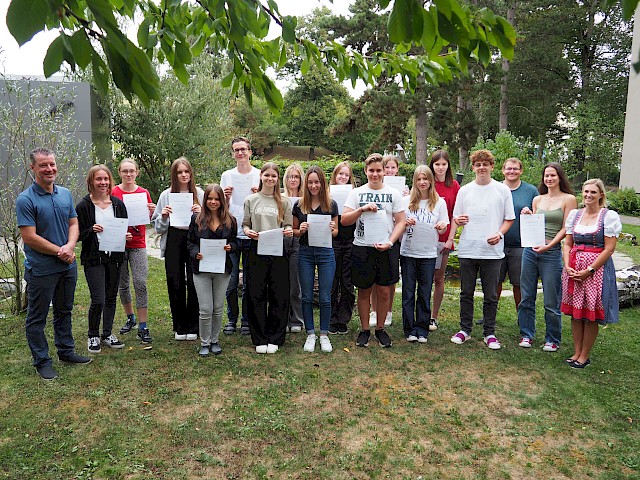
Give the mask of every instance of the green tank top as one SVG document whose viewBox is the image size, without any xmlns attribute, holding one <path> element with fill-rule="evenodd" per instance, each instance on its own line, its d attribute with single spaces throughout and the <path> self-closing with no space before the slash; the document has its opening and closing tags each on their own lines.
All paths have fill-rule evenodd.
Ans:
<svg viewBox="0 0 640 480">
<path fill-rule="evenodd" d="M 561 207 L 557 209 L 548 211 L 538 208 L 536 212 L 538 214 L 543 214 L 545 218 L 545 238 L 548 240 L 552 240 L 563 226 L 564 213 Z"/>
</svg>

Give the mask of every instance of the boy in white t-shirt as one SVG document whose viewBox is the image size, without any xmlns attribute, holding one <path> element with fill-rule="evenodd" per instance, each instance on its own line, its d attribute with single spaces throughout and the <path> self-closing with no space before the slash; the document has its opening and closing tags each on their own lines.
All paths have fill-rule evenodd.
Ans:
<svg viewBox="0 0 640 480">
<path fill-rule="evenodd" d="M 495 336 L 496 315 L 498 300 L 497 295 L 502 259 L 504 255 L 504 235 L 510 228 L 515 218 L 511 192 L 507 186 L 492 179 L 491 174 L 494 168 L 495 158 L 489 150 L 479 150 L 471 154 L 471 164 L 476 177 L 474 181 L 461 188 L 458 194 L 453 214 L 455 223 L 463 227 L 458 248 L 461 284 L 460 303 L 460 331 L 450 338 L 453 343 L 461 344 L 470 338 L 473 324 L 474 294 L 478 271 L 480 275 L 484 297 L 483 308 L 483 331 L 484 341 L 490 349 L 497 350 L 502 346 Z M 455 236 L 456 228 L 452 228 L 449 235 L 449 241 Z"/>
<path fill-rule="evenodd" d="M 260 170 L 249 164 L 252 153 L 249 141 L 244 137 L 235 137 L 231 143 L 233 155 L 237 163 L 236 167 L 222 173 L 220 183 L 225 195 L 229 209 L 236 219 L 238 227 L 237 236 L 238 250 L 230 254 L 232 265 L 231 277 L 226 293 L 228 324 L 223 329 L 224 334 L 231 335 L 235 333 L 240 310 L 238 306 L 238 292 L 240 260 L 246 258 L 251 242 L 242 229 L 242 224 L 244 212 L 243 205 L 248 193 L 256 193 L 260 179 Z M 243 282 L 242 297 L 241 335 L 250 335 L 245 302 L 245 282 Z M 236 191 L 234 194 L 234 183 L 236 183 Z M 245 188 L 250 186 L 250 191 Z"/>
<path fill-rule="evenodd" d="M 365 172 L 369 183 L 351 191 L 345 204 L 341 220 L 342 225 L 347 226 L 356 223 L 352 255 L 352 284 L 358 288 L 357 304 L 362 328 L 357 338 L 356 346 L 367 347 L 370 337 L 369 322 L 370 291 L 377 286 L 385 287 L 396 284 L 399 279 L 399 246 L 397 242 L 402 235 L 405 227 L 405 216 L 400 193 L 383 184 L 384 176 L 383 160 L 381 154 L 373 153 L 365 161 Z M 375 335 L 382 347 L 391 347 L 392 341 L 384 329 L 384 322 L 387 311 L 391 309 L 389 288 L 378 288 L 377 293 L 377 322 Z M 368 244 L 365 238 L 365 229 L 368 221 L 371 226 L 380 218 L 374 218 L 379 210 L 386 211 L 386 236 L 383 231 L 384 241 Z"/>
</svg>

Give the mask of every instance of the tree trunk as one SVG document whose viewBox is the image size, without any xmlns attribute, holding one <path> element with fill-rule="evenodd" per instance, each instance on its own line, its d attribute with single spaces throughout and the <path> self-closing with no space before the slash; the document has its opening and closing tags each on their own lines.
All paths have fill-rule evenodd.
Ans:
<svg viewBox="0 0 640 480">
<path fill-rule="evenodd" d="M 459 168 L 460 172 L 464 172 L 468 164 L 468 150 L 462 141 L 458 149 L 459 153 Z M 467 103 L 464 99 L 462 95 L 458 95 L 457 100 L 457 110 L 458 114 L 462 113 L 467 107 Z M 461 139 L 463 135 L 463 132 L 459 132 L 458 134 Z M 458 126 L 458 131 L 460 128 Z"/>
<path fill-rule="evenodd" d="M 501 95 L 499 111 L 499 130 L 508 130 L 508 111 L 509 107 L 508 94 L 508 75 L 510 63 L 507 59 L 503 57 L 501 63 L 503 73 L 500 91 Z M 507 14 L 507 19 L 513 26 L 515 18 L 515 2 L 509 6 Z"/>
<path fill-rule="evenodd" d="M 416 165 L 427 165 L 427 117 L 425 108 L 422 104 L 417 107 L 416 124 Z"/>
</svg>

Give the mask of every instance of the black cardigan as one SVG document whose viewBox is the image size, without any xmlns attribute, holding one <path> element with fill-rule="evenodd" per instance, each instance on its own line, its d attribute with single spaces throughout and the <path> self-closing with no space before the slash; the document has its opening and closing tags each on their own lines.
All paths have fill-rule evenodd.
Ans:
<svg viewBox="0 0 640 480">
<path fill-rule="evenodd" d="M 88 193 L 76 206 L 76 211 L 78 216 L 79 230 L 79 239 L 82 243 L 81 256 L 81 264 L 85 266 L 94 266 L 105 263 L 115 263 L 119 266 L 124 260 L 124 252 L 113 252 L 109 255 L 99 251 L 99 246 L 97 234 L 93 230 L 93 226 L 96 222 L 95 215 L 95 206 L 91 200 L 90 196 Z M 115 218 L 128 218 L 127 210 L 123 201 L 114 196 L 110 196 Z"/>
<path fill-rule="evenodd" d="M 207 225 L 201 232 L 198 228 L 196 221 L 197 215 L 193 215 L 190 224 L 187 240 L 187 245 L 189 253 L 189 257 L 191 268 L 193 273 L 199 273 L 199 260 L 194 259 L 200 250 L 200 239 L 227 239 L 227 243 L 231 246 L 231 252 L 237 251 L 237 225 L 235 220 L 232 216 L 231 226 L 229 227 L 222 225 L 213 232 Z M 232 263 L 230 257 L 230 252 L 226 252 L 226 256 L 225 269 L 226 273 L 231 273 L 232 267 Z"/>
</svg>

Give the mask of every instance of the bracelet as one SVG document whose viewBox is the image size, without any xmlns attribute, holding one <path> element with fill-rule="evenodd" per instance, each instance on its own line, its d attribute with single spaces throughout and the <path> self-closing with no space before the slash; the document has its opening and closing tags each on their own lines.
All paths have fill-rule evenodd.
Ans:
<svg viewBox="0 0 640 480">
<path fill-rule="evenodd" d="M 498 235 L 499 235 L 501 239 L 504 239 L 504 234 L 500 231 L 498 231 Z"/>
</svg>

